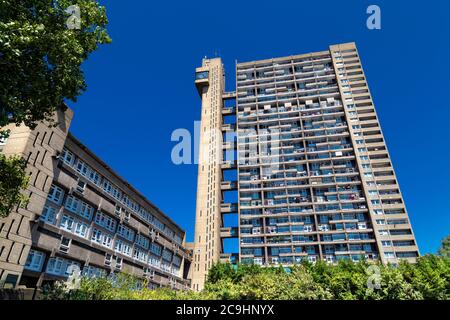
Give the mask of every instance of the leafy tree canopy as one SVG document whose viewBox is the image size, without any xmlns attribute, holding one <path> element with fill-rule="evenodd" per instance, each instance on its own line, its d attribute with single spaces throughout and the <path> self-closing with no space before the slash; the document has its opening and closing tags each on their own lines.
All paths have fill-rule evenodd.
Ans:
<svg viewBox="0 0 450 320">
<path fill-rule="evenodd" d="M 438 252 L 439 254 L 439 255 L 450 258 L 450 235 L 448 236 L 442 240 L 441 246 Z"/>
<path fill-rule="evenodd" d="M 21 190 L 26 188 L 28 184 L 29 178 L 25 170 L 27 162 L 18 156 L 8 157 L 0 153 L 0 218 L 7 217 L 16 205 L 24 207 L 28 202 L 28 198 L 21 193 Z"/>
<path fill-rule="evenodd" d="M 39 121 L 45 120 L 52 122 L 51 118 L 56 108 L 62 105 L 65 99 L 74 101 L 86 89 L 86 85 L 81 67 L 82 62 L 100 45 L 111 41 L 105 28 L 108 22 L 105 9 L 94 0 L 0 0 L 0 128 L 10 123 L 24 124 L 34 129 Z M 67 8 L 72 8 L 72 12 L 66 12 Z"/>
<path fill-rule="evenodd" d="M 80 299 L 84 300 L 109 299 L 161 300 L 214 299 L 222 300 L 233 299 L 250 300 L 254 299 L 273 300 L 281 299 L 286 300 L 319 300 L 326 299 L 349 300 L 403 300 L 436 299 L 446 300 L 450 299 L 450 259 L 433 255 L 429 255 L 419 258 L 417 264 L 410 264 L 404 261 L 396 267 L 391 265 L 369 264 L 363 261 L 356 263 L 349 261 L 341 261 L 335 265 L 330 265 L 322 261 L 312 264 L 306 262 L 288 269 L 271 267 L 262 267 L 244 264 L 235 266 L 221 263 L 214 265 L 210 270 L 204 290 L 200 292 L 184 291 L 178 291 L 167 288 L 160 288 L 153 290 L 146 288 L 146 283 L 141 281 L 140 289 L 136 290 L 136 279 L 128 275 L 119 275 L 120 281 L 111 281 L 106 278 L 82 278 L 80 289 L 69 292 L 60 284 L 45 289 L 45 299 Z M 372 268 L 378 268 L 379 281 L 380 287 L 373 287 L 368 285 L 369 279 L 373 276 L 373 272 L 367 272 Z"/>
</svg>

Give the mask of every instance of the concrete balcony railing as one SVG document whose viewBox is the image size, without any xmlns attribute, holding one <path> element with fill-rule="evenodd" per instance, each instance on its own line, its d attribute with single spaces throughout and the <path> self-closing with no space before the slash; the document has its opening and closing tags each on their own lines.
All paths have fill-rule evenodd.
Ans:
<svg viewBox="0 0 450 320">
<path fill-rule="evenodd" d="M 221 190 L 224 191 L 228 191 L 237 190 L 237 182 L 235 181 L 222 181 L 221 184 Z"/>
<path fill-rule="evenodd" d="M 222 109 L 222 115 L 225 116 L 235 115 L 236 113 L 236 108 L 234 107 L 226 107 Z"/>
<path fill-rule="evenodd" d="M 236 127 L 234 124 L 223 124 L 221 129 L 222 129 L 223 132 L 230 132 L 230 131 L 234 132 Z"/>
<path fill-rule="evenodd" d="M 221 169 L 224 170 L 232 170 L 237 168 L 237 161 L 224 161 L 221 165 Z"/>
<path fill-rule="evenodd" d="M 221 227 L 220 232 L 221 239 L 222 238 L 237 238 L 238 236 L 238 227 Z"/>
<path fill-rule="evenodd" d="M 222 95 L 222 99 L 224 100 L 228 100 L 235 99 L 236 97 L 236 92 L 234 91 L 230 92 L 224 92 Z"/>
<path fill-rule="evenodd" d="M 237 253 L 221 253 L 220 256 L 220 261 L 225 263 L 228 262 L 232 263 L 232 264 L 236 263 L 239 259 L 239 257 Z"/>
<path fill-rule="evenodd" d="M 236 144 L 233 142 L 224 142 L 223 145 L 223 149 L 226 150 L 236 150 Z"/>
<path fill-rule="evenodd" d="M 237 213 L 238 209 L 238 204 L 236 203 L 222 203 L 221 206 L 221 213 Z"/>
</svg>

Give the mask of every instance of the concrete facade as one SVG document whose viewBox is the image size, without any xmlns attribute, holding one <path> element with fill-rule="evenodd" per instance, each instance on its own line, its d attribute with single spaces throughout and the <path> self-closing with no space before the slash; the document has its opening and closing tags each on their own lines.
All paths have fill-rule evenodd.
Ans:
<svg viewBox="0 0 450 320">
<path fill-rule="evenodd" d="M 222 95 L 224 88 L 224 76 L 222 63 L 220 59 L 204 59 L 201 68 L 196 69 L 196 83 L 202 102 L 198 169 L 196 213 L 193 258 L 191 270 L 192 287 L 196 290 L 201 290 L 208 271 L 214 262 L 218 261 L 223 248 L 220 236 L 221 220 L 220 207 L 222 198 L 221 193 L 221 171 L 220 166 L 223 156 L 221 147 L 223 142 L 221 130 L 222 122 Z"/>
<path fill-rule="evenodd" d="M 215 239 L 216 244 L 226 238 L 237 238 L 239 242 L 239 253 L 214 255 L 212 262 L 225 261 L 237 256 L 241 263 L 288 266 L 307 260 L 314 262 L 320 259 L 333 263 L 343 259 L 376 261 L 397 264 L 400 260 L 415 261 L 419 253 L 404 202 L 380 126 L 355 43 L 331 45 L 326 51 L 236 64 L 236 92 L 225 92 L 224 87 L 220 88 L 222 111 L 222 124 L 222 150 L 237 150 L 237 166 L 234 160 L 224 159 L 212 169 L 213 182 L 221 178 L 221 190 L 212 201 L 221 203 L 220 214 L 238 214 L 238 226 L 219 225 L 221 232 L 204 227 L 204 218 L 197 213 L 195 246 L 200 249 L 199 239 Z M 196 84 L 202 99 L 202 130 L 209 131 L 209 123 L 204 118 L 210 107 L 209 97 L 211 76 L 196 69 Z M 209 177 L 204 177 L 199 165 L 199 188 L 197 196 L 197 209 L 212 199 L 205 197 L 205 191 L 213 186 Z M 196 264 L 202 274 L 193 274 L 194 290 L 200 289 L 211 261 L 199 259 Z M 237 191 L 237 203 L 223 203 L 224 193 Z M 237 174 L 236 182 L 223 180 L 225 170 L 235 170 Z M 225 138 L 225 133 L 234 130 L 238 144 Z M 235 106 L 225 106 L 225 100 L 235 99 Z M 235 122 L 224 123 L 227 116 L 234 116 Z M 210 148 L 203 138 L 202 149 Z"/>
<path fill-rule="evenodd" d="M 0 222 L 0 284 L 5 288 L 21 286 L 39 287 L 57 280 L 64 280 L 75 271 L 87 276 L 97 276 L 117 272 L 125 272 L 147 281 L 150 287 L 169 286 L 176 289 L 189 289 L 188 273 L 191 257 L 190 251 L 184 247 L 185 232 L 85 146 L 68 132 L 73 114 L 70 109 L 58 111 L 58 126 L 52 129 L 42 123 L 33 131 L 25 127 L 10 126 L 11 136 L 0 146 L 5 155 L 19 155 L 27 159 L 31 178 L 29 186 L 25 193 L 31 197 L 26 209 L 19 208 Z"/>
</svg>

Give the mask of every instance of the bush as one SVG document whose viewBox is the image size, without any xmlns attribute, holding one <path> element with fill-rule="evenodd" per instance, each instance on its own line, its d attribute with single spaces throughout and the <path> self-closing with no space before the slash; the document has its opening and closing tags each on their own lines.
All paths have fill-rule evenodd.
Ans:
<svg viewBox="0 0 450 320">
<path fill-rule="evenodd" d="M 75 290 L 67 290 L 63 283 L 58 283 L 44 290 L 45 299 L 104 300 L 194 300 L 212 299 L 227 300 L 233 299 L 246 300 L 260 299 L 265 300 L 321 300 L 325 299 L 348 300 L 402 300 L 433 299 L 450 300 L 450 259 L 446 257 L 428 255 L 418 259 L 416 265 L 403 262 L 397 267 L 390 265 L 372 264 L 362 261 L 356 263 L 349 261 L 341 261 L 335 265 L 329 265 L 322 261 L 312 264 L 307 262 L 290 268 L 262 267 L 255 265 L 235 265 L 219 263 L 211 267 L 204 290 L 200 292 L 172 290 L 168 288 L 148 289 L 147 283 L 126 274 L 119 274 L 112 277 L 98 278 L 82 278 L 79 289 Z"/>
</svg>

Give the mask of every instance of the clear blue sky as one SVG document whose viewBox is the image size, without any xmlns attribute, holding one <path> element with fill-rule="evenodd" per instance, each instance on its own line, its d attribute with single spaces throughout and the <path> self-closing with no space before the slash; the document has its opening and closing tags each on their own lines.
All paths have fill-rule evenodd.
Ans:
<svg viewBox="0 0 450 320">
<path fill-rule="evenodd" d="M 450 157 L 449 141 L 450 97 L 450 29 L 449 24 L 450 0 L 420 2 L 416 1 L 302 1 L 150 1 L 146 0 L 120 1 L 104 1 L 110 21 L 109 32 L 114 42 L 94 53 L 84 65 L 89 90 L 75 103 L 69 103 L 76 113 L 71 129 L 76 136 L 187 231 L 189 240 L 193 239 L 195 208 L 197 167 L 193 165 L 175 166 L 171 161 L 171 150 L 175 143 L 170 141 L 171 132 L 178 127 L 193 130 L 193 122 L 200 118 L 200 101 L 193 83 L 194 68 L 201 64 L 201 58 L 206 55 L 212 57 L 217 53 L 223 58 L 228 78 L 227 87 L 233 89 L 235 60 L 245 61 L 325 50 L 332 44 L 352 41 L 356 42 L 418 243 L 422 254 L 436 251 L 442 238 L 450 233 Z M 382 30 L 371 30 L 366 29 L 366 7 L 371 4 L 380 5 L 382 15 Z"/>
</svg>

